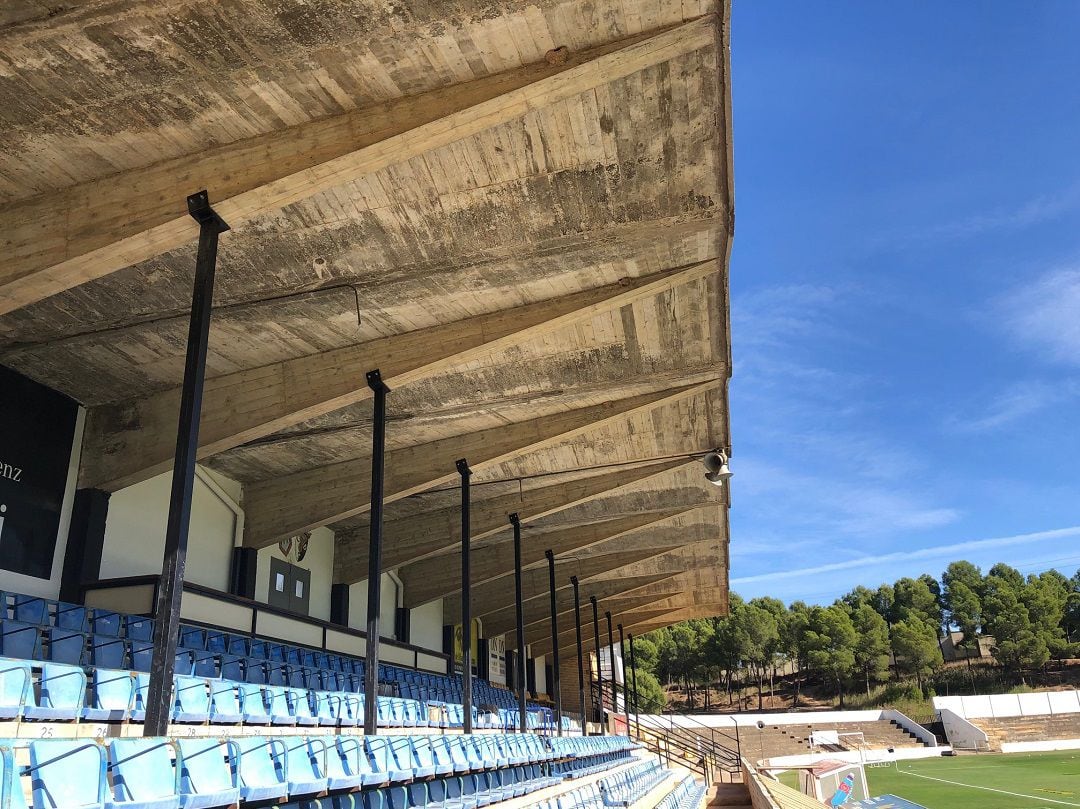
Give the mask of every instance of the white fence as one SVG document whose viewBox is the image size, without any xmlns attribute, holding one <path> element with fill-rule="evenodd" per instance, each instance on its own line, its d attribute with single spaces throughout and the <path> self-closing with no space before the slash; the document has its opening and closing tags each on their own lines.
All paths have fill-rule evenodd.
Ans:
<svg viewBox="0 0 1080 809">
<path fill-rule="evenodd" d="M 962 718 L 1001 718 L 1080 713 L 1080 690 L 1022 694 L 986 695 L 947 697 L 935 697 L 933 703 L 936 710 L 940 711 L 947 710 Z"/>
</svg>

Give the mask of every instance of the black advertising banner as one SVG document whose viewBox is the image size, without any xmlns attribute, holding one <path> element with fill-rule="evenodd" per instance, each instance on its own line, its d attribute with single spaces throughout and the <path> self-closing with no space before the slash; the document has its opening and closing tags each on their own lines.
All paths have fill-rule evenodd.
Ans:
<svg viewBox="0 0 1080 809">
<path fill-rule="evenodd" d="M 77 416 L 77 404 L 67 397 L 0 366 L 0 569 L 44 579 L 50 578 Z"/>
</svg>

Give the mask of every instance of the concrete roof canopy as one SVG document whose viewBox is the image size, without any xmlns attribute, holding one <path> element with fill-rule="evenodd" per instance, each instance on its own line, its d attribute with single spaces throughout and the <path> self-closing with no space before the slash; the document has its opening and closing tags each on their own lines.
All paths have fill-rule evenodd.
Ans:
<svg viewBox="0 0 1080 809">
<path fill-rule="evenodd" d="M 726 386 L 731 371 L 727 269 L 733 228 L 728 0 L 479 2 L 98 0 L 63 5 L 17 0 L 0 8 L 0 217 L 6 259 L 0 269 L 0 362 L 69 395 L 88 408 L 79 485 L 115 491 L 169 469 L 173 452 L 198 228 L 186 213 L 186 196 L 203 188 L 232 229 L 221 238 L 200 440 L 200 462 L 244 484 L 245 544 L 258 548 L 324 524 L 336 531 L 335 579 L 350 583 L 366 576 L 372 406 L 364 372 L 378 367 L 389 387 L 384 565 L 400 572 L 407 606 L 461 596 L 455 458 L 467 458 L 473 472 L 474 614 L 505 632 L 514 600 L 509 512 L 523 519 L 528 637 L 543 649 L 547 585 L 544 549 L 556 550 L 562 611 L 571 572 L 632 632 L 727 609 L 728 490 L 709 485 L 694 454 L 730 445 Z"/>
</svg>

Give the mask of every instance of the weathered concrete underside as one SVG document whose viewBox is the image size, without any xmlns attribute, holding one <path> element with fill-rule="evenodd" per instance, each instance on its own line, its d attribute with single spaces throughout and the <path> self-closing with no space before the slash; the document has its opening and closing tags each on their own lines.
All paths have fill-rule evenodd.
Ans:
<svg viewBox="0 0 1080 809">
<path fill-rule="evenodd" d="M 322 524 L 337 531 L 336 579 L 349 583 L 365 577 L 371 408 L 363 372 L 378 366 L 391 386 L 385 557 L 405 583 L 407 606 L 458 595 L 456 458 L 466 457 L 474 469 L 475 611 L 497 633 L 513 626 L 509 512 L 520 513 L 525 531 L 527 635 L 539 653 L 547 647 L 545 548 L 558 552 L 560 610 L 568 609 L 568 576 L 575 572 L 626 628 L 639 630 L 727 608 L 727 494 L 707 484 L 689 454 L 730 445 L 726 395 L 730 366 L 727 265 L 733 222 L 727 0 L 479 2 L 100 0 L 64 4 L 17 0 L 0 9 L 0 217 L 5 259 L 0 271 L 0 362 L 71 395 L 89 408 L 80 484 L 115 490 L 169 468 L 183 365 L 196 227 L 185 213 L 185 196 L 204 187 L 233 230 L 222 238 L 201 440 L 203 463 L 245 484 L 246 542 L 256 548 Z"/>
</svg>

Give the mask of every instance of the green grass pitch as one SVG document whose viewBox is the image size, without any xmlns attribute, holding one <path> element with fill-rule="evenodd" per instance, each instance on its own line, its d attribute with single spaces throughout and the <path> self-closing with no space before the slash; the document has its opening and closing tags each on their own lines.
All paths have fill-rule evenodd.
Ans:
<svg viewBox="0 0 1080 809">
<path fill-rule="evenodd" d="M 1060 809 L 1064 807 L 1080 807 L 1080 750 L 1055 753 L 966 755 L 953 758 L 936 758 L 902 761 L 889 768 L 866 767 L 868 784 L 872 795 L 893 794 L 932 809 Z"/>
</svg>

